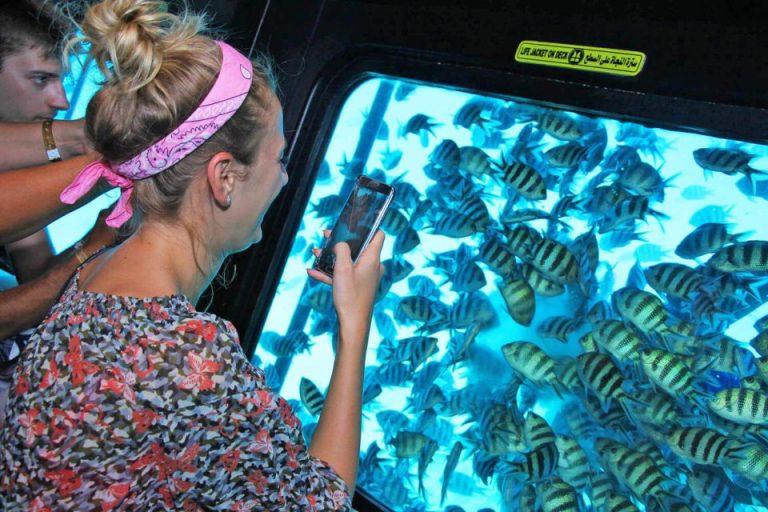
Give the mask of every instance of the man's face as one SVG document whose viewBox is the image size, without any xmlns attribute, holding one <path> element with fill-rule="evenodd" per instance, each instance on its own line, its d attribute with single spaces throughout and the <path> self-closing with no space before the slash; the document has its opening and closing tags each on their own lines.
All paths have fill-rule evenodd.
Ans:
<svg viewBox="0 0 768 512">
<path fill-rule="evenodd" d="M 48 56 L 38 47 L 25 47 L 24 49 L 5 57 L 0 75 L 0 121 L 27 122 L 51 118 L 60 110 L 67 110 L 69 106 L 61 81 L 61 63 L 56 59 Z"/>
</svg>

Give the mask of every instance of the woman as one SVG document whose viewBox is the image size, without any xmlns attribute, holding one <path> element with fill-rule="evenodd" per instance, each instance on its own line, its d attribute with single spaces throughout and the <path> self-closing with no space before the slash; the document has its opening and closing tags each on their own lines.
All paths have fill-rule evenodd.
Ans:
<svg viewBox="0 0 768 512">
<path fill-rule="evenodd" d="M 105 160 L 89 165 L 61 195 L 64 201 L 74 201 L 102 176 L 123 192 L 107 223 L 114 227 L 130 221 L 136 232 L 121 245 L 98 254 L 75 272 L 61 299 L 36 331 L 16 372 L 6 428 L 0 436 L 0 498 L 5 510 L 310 510 L 347 509 L 354 489 L 359 446 L 362 373 L 373 299 L 382 271 L 379 259 L 384 236 L 379 233 L 354 267 L 346 245 L 337 245 L 333 296 L 339 319 L 340 338 L 326 405 L 309 449 L 303 443 L 299 423 L 289 406 L 266 387 L 263 372 L 249 365 L 231 324 L 210 314 L 197 312 L 193 306 L 227 255 L 260 241 L 263 214 L 288 180 L 280 159 L 284 145 L 281 108 L 268 66 L 250 62 L 227 45 L 202 35 L 202 19 L 188 14 L 171 15 L 162 2 L 146 0 L 107 0 L 88 9 L 81 29 L 93 56 L 110 79 L 90 103 L 86 117 L 89 139 Z M 308 270 L 310 275 L 331 284 L 323 275 Z"/>
</svg>

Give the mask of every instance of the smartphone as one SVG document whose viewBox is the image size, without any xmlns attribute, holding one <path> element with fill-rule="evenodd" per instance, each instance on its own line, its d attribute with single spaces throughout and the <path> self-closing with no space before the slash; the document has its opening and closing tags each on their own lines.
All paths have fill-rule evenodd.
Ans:
<svg viewBox="0 0 768 512">
<path fill-rule="evenodd" d="M 337 243 L 346 242 L 350 248 L 352 261 L 356 262 L 359 256 L 373 238 L 386 212 L 394 197 L 394 189 L 385 183 L 360 175 L 356 180 L 353 188 L 321 252 L 320 256 L 315 259 L 314 269 L 332 277 L 335 258 L 333 248 Z"/>
</svg>

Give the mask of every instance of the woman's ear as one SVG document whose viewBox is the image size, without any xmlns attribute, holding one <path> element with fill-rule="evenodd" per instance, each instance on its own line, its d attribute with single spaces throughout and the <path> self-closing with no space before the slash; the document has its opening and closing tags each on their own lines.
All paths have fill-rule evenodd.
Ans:
<svg viewBox="0 0 768 512">
<path fill-rule="evenodd" d="M 218 152 L 212 156 L 208 162 L 206 170 L 208 183 L 213 197 L 216 202 L 221 208 L 226 209 L 231 205 L 231 196 L 234 186 L 235 178 L 234 165 L 236 165 L 234 156 L 228 152 Z"/>
</svg>

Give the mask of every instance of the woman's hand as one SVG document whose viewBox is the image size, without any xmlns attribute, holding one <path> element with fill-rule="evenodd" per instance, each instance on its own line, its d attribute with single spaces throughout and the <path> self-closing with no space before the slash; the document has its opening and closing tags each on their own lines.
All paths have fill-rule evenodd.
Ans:
<svg viewBox="0 0 768 512">
<path fill-rule="evenodd" d="M 384 268 L 381 264 L 381 252 L 385 236 L 382 231 L 377 231 L 372 240 L 359 257 L 356 264 L 352 263 L 350 249 L 347 243 L 340 243 L 333 247 L 335 256 L 334 275 L 333 279 L 314 269 L 307 269 L 308 274 L 315 279 L 332 286 L 334 303 L 341 327 L 348 326 L 362 329 L 367 333 L 370 323 L 374 301 L 380 280 L 384 272 Z M 320 249 L 312 249 L 315 256 L 319 255 Z M 324 234 L 327 238 L 331 233 L 326 230 Z"/>
</svg>

